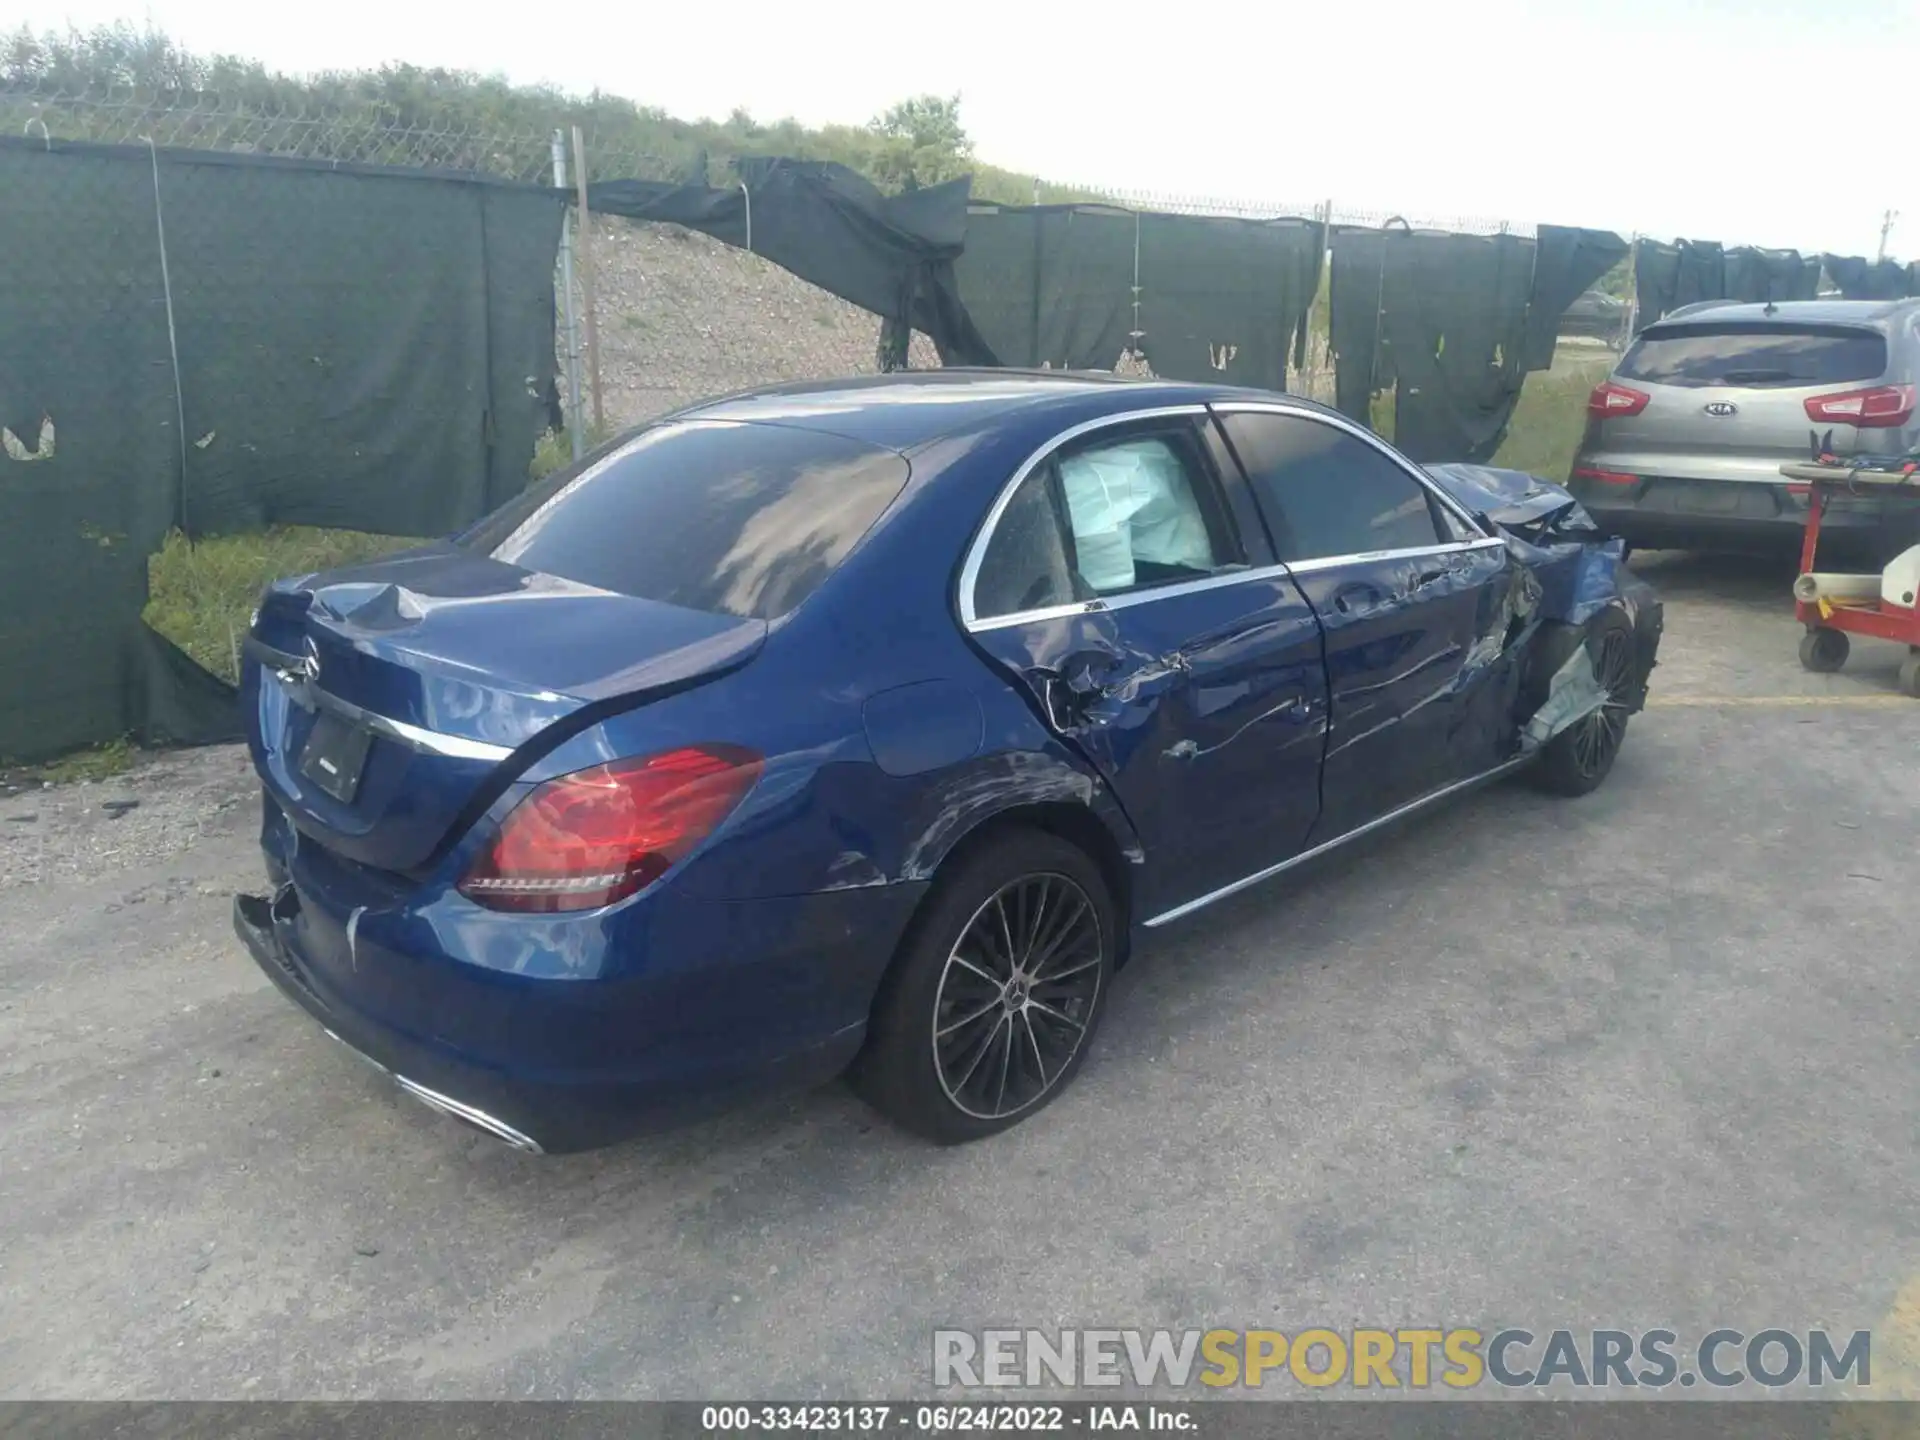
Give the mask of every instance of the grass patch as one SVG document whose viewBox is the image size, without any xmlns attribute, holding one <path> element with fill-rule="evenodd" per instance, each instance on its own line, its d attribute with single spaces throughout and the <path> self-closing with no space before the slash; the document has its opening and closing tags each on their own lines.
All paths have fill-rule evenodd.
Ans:
<svg viewBox="0 0 1920 1440">
<path fill-rule="evenodd" d="M 283 526 L 256 533 L 210 538 L 193 543 L 178 531 L 169 534 L 161 549 L 149 559 L 149 600 L 142 617 L 202 666 L 229 681 L 237 680 L 235 656 L 263 586 L 275 579 L 374 558 L 420 542 L 413 539 L 338 530 Z"/>
<path fill-rule="evenodd" d="M 101 781 L 118 775 L 130 768 L 139 752 L 126 736 L 73 752 L 43 765 L 28 768 L 27 773 L 45 784 L 52 785 Z"/>
<path fill-rule="evenodd" d="M 537 481 L 572 463 L 571 442 L 568 431 L 551 429 L 539 436 L 529 470 L 530 481 Z M 589 453 L 613 437 L 620 428 L 610 424 L 598 427 L 589 424 L 585 430 L 583 454 Z"/>
<path fill-rule="evenodd" d="M 539 437 L 530 466 L 530 475 L 533 480 L 539 480 L 571 463 L 571 443 L 566 432 L 562 430 L 549 429 Z"/>
<path fill-rule="evenodd" d="M 1575 453 L 1584 433 L 1587 397 L 1592 388 L 1605 378 L 1615 357 L 1608 351 L 1584 352 L 1564 346 L 1552 369 L 1527 376 L 1504 442 L 1491 463 L 1495 466 L 1523 471 L 1563 484 L 1567 482 Z"/>
<path fill-rule="evenodd" d="M 149 559 L 149 600 L 142 617 L 207 670 L 230 681 L 238 680 L 236 655 L 262 588 L 273 580 L 373 559 L 419 543 L 418 539 L 312 527 L 278 526 L 259 532 L 190 541 L 178 531 L 169 534 L 160 550 Z M 567 433 L 550 430 L 539 438 L 529 473 L 538 479 L 572 462 Z M 590 447 L 606 437 L 589 435 Z"/>
</svg>

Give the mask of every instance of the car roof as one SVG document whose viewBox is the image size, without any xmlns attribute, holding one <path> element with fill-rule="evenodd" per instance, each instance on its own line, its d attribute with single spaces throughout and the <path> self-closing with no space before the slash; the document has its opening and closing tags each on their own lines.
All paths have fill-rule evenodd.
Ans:
<svg viewBox="0 0 1920 1440">
<path fill-rule="evenodd" d="M 905 453 L 954 435 L 972 431 L 1018 411 L 1027 416 L 1053 411 L 1063 425 L 1129 410 L 1247 397 L 1284 398 L 1245 388 L 1119 376 L 1104 372 L 951 368 L 776 385 L 696 405 L 670 418 L 776 424 L 830 432 Z"/>
<path fill-rule="evenodd" d="M 1878 328 L 1920 306 L 1920 300 L 1853 301 L 1828 299 L 1807 301 L 1757 302 L 1705 301 L 1682 307 L 1649 326 L 1644 333 L 1679 324 L 1683 325 L 1709 319 L 1716 324 L 1724 323 L 1766 325 L 1813 324 L 1841 324 L 1870 325 Z"/>
</svg>

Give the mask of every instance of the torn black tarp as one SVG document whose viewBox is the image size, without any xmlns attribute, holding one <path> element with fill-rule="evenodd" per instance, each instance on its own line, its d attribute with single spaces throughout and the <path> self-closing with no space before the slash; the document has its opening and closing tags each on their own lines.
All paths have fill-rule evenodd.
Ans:
<svg viewBox="0 0 1920 1440">
<path fill-rule="evenodd" d="M 1821 261 L 1792 250 L 1772 250 L 1753 247 L 1726 249 L 1716 242 L 1683 240 L 1674 245 L 1642 239 L 1635 250 L 1636 323 L 1641 329 L 1682 306 L 1713 300 L 1735 300 L 1747 302 L 1806 300 L 1817 296 Z"/>
<path fill-rule="evenodd" d="M 1560 322 L 1571 305 L 1628 254 L 1629 244 L 1615 232 L 1541 224 L 1536 234 L 1533 279 L 1526 322 L 1526 363 L 1528 371 L 1551 368 Z"/>
<path fill-rule="evenodd" d="M 957 264 L 960 296 L 1002 363 L 1075 369 L 1112 369 L 1126 352 L 1142 356 L 1156 375 L 1174 379 L 1228 381 L 1284 390 L 1290 350 L 1303 358 L 1307 317 L 1319 279 L 1325 231 L 1317 222 L 1300 219 L 1265 220 L 1141 212 L 1096 205 L 1017 207 L 975 204 L 969 213 L 966 248 Z"/>
<path fill-rule="evenodd" d="M 1363 424 L 1369 420 L 1371 393 L 1393 385 L 1395 392 L 1395 444 L 1415 459 L 1485 459 L 1498 448 L 1527 372 L 1529 300 L 1532 288 L 1533 244 L 1522 238 L 1338 227 L 1333 238 L 1330 331 L 1335 357 L 1338 408 Z"/>
<path fill-rule="evenodd" d="M 1724 298 L 1749 303 L 1798 301 L 1814 299 L 1817 294 L 1820 269 L 1818 260 L 1808 262 L 1798 251 L 1740 247 L 1725 252 L 1723 267 Z"/>
<path fill-rule="evenodd" d="M 1888 260 L 1869 261 L 1861 257 L 1845 257 L 1827 254 L 1822 259 L 1828 275 L 1841 292 L 1843 298 L 1850 300 L 1889 300 L 1902 298 L 1915 292 L 1909 286 L 1909 269 L 1897 262 Z"/>
<path fill-rule="evenodd" d="M 604 181 L 589 186 L 589 205 L 597 212 L 639 220 L 679 224 L 767 258 L 810 283 L 879 316 L 929 335 L 947 365 L 993 365 L 1001 362 L 961 305 L 952 267 L 966 238 L 969 178 L 888 197 L 854 170 L 835 163 L 752 157 L 735 162 L 744 185 L 725 189 L 637 180 Z"/>
<path fill-rule="evenodd" d="M 1132 346 L 1138 222 L 1132 211 L 1096 206 L 1007 207 L 975 204 L 969 212 L 966 248 L 956 266 L 960 297 L 990 345 L 1006 365 L 1074 369 L 1111 369 Z"/>
<path fill-rule="evenodd" d="M 1683 240 L 1671 245 L 1643 239 L 1638 246 L 1635 264 L 1635 284 L 1638 303 L 1638 324 L 1642 327 L 1680 307 L 1702 301 L 1725 298 L 1725 252 L 1718 242 Z"/>
<path fill-rule="evenodd" d="M 1480 236 L 1400 228 L 1336 227 L 1331 239 L 1330 338 L 1334 353 L 1337 408 L 1363 424 L 1370 421 L 1372 395 L 1391 386 L 1395 391 L 1394 437 L 1397 445 L 1416 459 L 1484 461 L 1502 442 L 1527 373 L 1551 366 L 1557 329 L 1568 307 L 1626 253 L 1626 243 L 1610 232 L 1543 225 L 1537 240 L 1508 235 Z"/>
</svg>

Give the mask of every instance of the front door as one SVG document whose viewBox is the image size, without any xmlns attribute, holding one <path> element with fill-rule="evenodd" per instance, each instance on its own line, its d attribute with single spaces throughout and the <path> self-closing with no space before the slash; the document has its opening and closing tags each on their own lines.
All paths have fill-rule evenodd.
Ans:
<svg viewBox="0 0 1920 1440">
<path fill-rule="evenodd" d="M 1249 477 L 1276 546 L 1325 629 L 1330 711 L 1316 842 L 1329 840 L 1457 782 L 1483 774 L 1511 754 L 1517 666 L 1506 650 L 1513 575 L 1504 542 L 1483 533 L 1385 447 L 1319 416 L 1298 410 L 1223 410 L 1220 421 Z"/>
<path fill-rule="evenodd" d="M 1181 417 L 1100 430 L 1056 452 L 1028 473 L 987 538 L 971 586 L 968 625 L 974 637 L 1029 692 L 1049 726 L 1087 757 L 1110 784 L 1148 850 L 1146 913 L 1185 902 L 1285 859 L 1302 849 L 1316 818 L 1327 699 L 1320 631 L 1312 607 L 1281 566 L 1250 567 L 1224 492 L 1191 420 Z"/>
</svg>

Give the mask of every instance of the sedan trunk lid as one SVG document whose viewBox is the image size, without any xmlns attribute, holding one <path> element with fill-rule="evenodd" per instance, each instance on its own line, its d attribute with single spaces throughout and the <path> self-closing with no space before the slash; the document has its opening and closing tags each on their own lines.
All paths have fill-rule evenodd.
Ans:
<svg viewBox="0 0 1920 1440">
<path fill-rule="evenodd" d="M 242 680 L 253 758 L 270 793 L 304 834 L 355 861 L 391 871 L 413 869 L 428 860 L 482 789 L 511 778 L 531 741 L 591 706 L 632 703 L 709 680 L 748 662 L 766 638 L 766 621 L 615 593 L 446 545 L 273 585 L 264 597 L 249 638 Z"/>
</svg>

